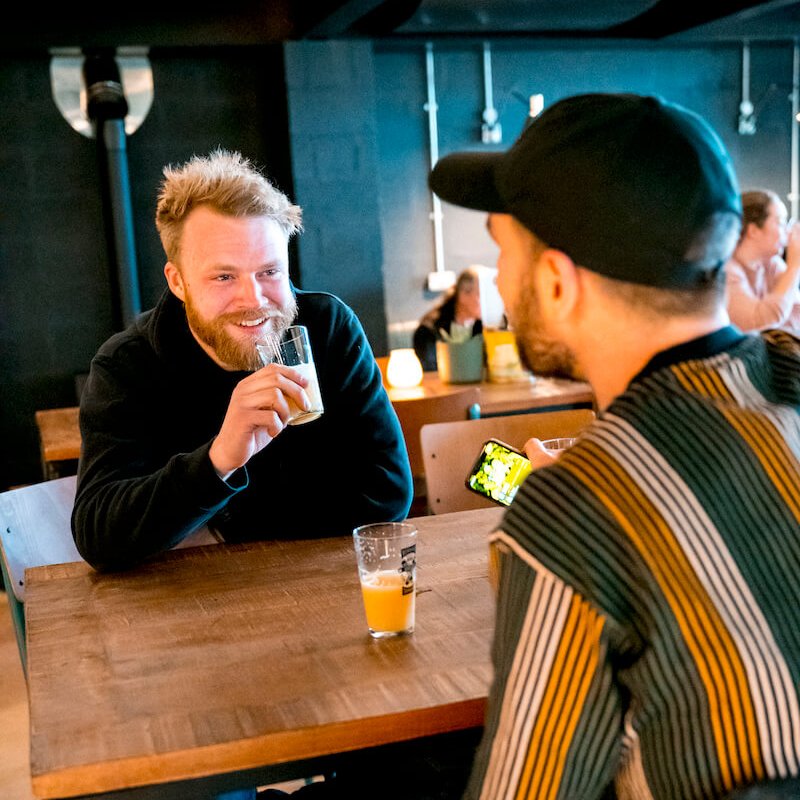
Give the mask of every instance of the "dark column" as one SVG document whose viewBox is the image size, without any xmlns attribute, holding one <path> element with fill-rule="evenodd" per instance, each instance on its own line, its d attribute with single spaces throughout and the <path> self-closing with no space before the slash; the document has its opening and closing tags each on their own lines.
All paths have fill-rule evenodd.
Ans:
<svg viewBox="0 0 800 800">
<path fill-rule="evenodd" d="M 83 66 L 87 95 L 87 114 L 94 127 L 103 195 L 110 266 L 109 276 L 112 286 L 114 327 L 120 329 L 128 325 L 141 311 L 141 305 L 132 217 L 126 143 L 125 120 L 128 110 L 116 62 L 111 51 L 88 52 Z"/>
</svg>

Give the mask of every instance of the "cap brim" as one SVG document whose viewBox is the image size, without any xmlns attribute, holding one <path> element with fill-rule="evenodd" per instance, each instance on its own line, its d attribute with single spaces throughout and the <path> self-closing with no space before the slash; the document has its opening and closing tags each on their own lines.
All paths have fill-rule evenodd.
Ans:
<svg viewBox="0 0 800 800">
<path fill-rule="evenodd" d="M 495 180 L 495 172 L 505 154 L 501 153 L 462 152 L 448 155 L 437 161 L 429 177 L 429 186 L 441 199 L 452 204 L 476 210 L 498 213 L 506 213 L 507 206 L 498 192 Z"/>
</svg>

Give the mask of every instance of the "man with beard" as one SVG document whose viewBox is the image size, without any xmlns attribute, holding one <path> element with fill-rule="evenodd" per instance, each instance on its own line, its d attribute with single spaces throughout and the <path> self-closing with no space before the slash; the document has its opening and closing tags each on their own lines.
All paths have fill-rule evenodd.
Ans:
<svg viewBox="0 0 800 800">
<path fill-rule="evenodd" d="M 498 286 L 530 369 L 539 374 L 560 373 L 589 380 L 596 394 L 598 417 L 567 452 L 531 473 L 490 539 L 492 574 L 497 586 L 494 670 L 484 733 L 466 793 L 467 798 L 597 798 L 614 791 L 619 800 L 657 798 L 800 797 L 800 583 L 800 340 L 783 330 L 747 335 L 730 326 L 725 308 L 723 266 L 736 244 L 741 210 L 735 176 L 725 148 L 707 123 L 690 111 L 659 98 L 592 93 L 560 100 L 535 119 L 507 153 L 454 153 L 437 162 L 429 185 L 444 201 L 489 212 L 488 229 L 499 247 Z"/>
<path fill-rule="evenodd" d="M 399 423 L 382 385 L 380 372 L 362 328 L 351 309 L 330 294 L 294 289 L 289 279 L 288 240 L 301 227 L 301 211 L 240 155 L 219 150 L 206 157 L 195 157 L 179 168 L 166 167 L 155 220 L 168 261 L 164 270 L 168 286 L 156 307 L 104 343 L 94 358 L 80 404 L 82 447 L 72 525 L 77 548 L 88 562 L 100 570 L 124 569 L 175 545 L 205 524 L 227 541 L 343 535 L 364 522 L 404 519 L 410 507 L 412 488 L 409 464 Z M 288 428 L 289 400 L 307 409 L 306 379 L 293 368 L 273 363 L 263 367 L 255 343 L 276 342 L 291 323 L 307 326 L 326 412 L 317 420 Z"/>
</svg>

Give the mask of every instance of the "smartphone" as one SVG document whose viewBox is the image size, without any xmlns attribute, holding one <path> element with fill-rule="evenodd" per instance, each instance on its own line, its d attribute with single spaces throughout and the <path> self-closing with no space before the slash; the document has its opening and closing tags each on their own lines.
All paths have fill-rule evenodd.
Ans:
<svg viewBox="0 0 800 800">
<path fill-rule="evenodd" d="M 531 471 L 531 464 L 523 453 L 507 444 L 496 439 L 490 439 L 483 444 L 477 459 L 465 482 L 468 489 L 488 498 L 501 505 L 506 506 L 510 505 L 520 485 Z"/>
</svg>

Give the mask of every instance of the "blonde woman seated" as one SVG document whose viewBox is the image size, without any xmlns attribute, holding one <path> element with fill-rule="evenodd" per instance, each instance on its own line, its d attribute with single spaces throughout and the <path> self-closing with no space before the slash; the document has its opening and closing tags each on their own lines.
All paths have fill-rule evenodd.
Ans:
<svg viewBox="0 0 800 800">
<path fill-rule="evenodd" d="M 473 336 L 482 332 L 480 297 L 480 287 L 478 273 L 470 268 L 466 268 L 459 275 L 455 284 L 438 304 L 422 318 L 413 336 L 413 347 L 425 371 L 437 370 L 436 342 L 445 338 L 439 331 L 443 330 L 449 335 L 451 331 L 451 326 L 454 322 L 465 327 L 471 327 Z"/>
<path fill-rule="evenodd" d="M 800 224 L 787 225 L 787 208 L 774 191 L 754 190 L 741 194 L 743 211 L 741 236 L 732 257 L 725 266 L 728 313 L 733 324 L 743 331 L 754 331 L 770 328 L 783 328 L 800 334 Z M 780 256 L 785 251 L 785 260 Z"/>
</svg>

